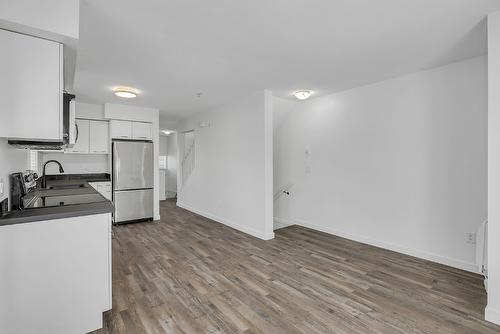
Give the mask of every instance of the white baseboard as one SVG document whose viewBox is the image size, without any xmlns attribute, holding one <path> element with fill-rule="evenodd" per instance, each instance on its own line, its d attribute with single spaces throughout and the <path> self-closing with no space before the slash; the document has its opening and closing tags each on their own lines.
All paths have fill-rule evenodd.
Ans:
<svg viewBox="0 0 500 334">
<path fill-rule="evenodd" d="M 173 191 L 167 190 L 165 195 L 166 199 L 175 198 L 176 194 L 176 191 Z"/>
<path fill-rule="evenodd" d="M 500 325 L 500 310 L 491 308 L 492 307 L 487 306 L 485 310 L 485 320 L 486 320 L 493 323 L 498 324 Z"/>
<path fill-rule="evenodd" d="M 269 240 L 274 239 L 274 232 L 268 234 L 251 228 L 246 227 L 234 222 L 224 219 L 212 214 L 192 207 L 184 203 L 177 201 L 177 206 L 197 214 L 215 221 L 235 229 L 242 232 L 253 236 L 263 240 Z"/>
<path fill-rule="evenodd" d="M 274 217 L 274 230 L 293 225 L 298 225 L 341 237 L 358 242 L 378 247 L 441 264 L 467 271 L 475 273 L 480 273 L 476 264 L 450 258 L 427 252 L 409 248 L 403 246 L 376 240 L 362 236 L 352 234 L 329 227 L 320 226 L 306 221 L 286 219 Z M 221 218 L 214 215 L 194 208 L 178 201 L 177 206 L 193 212 L 243 232 L 264 240 L 269 240 L 274 238 L 274 233 L 267 235 L 258 231 L 242 226 L 238 224 Z"/>
<path fill-rule="evenodd" d="M 351 240 L 370 245 L 382 248 L 404 254 L 430 261 L 456 268 L 475 273 L 479 273 L 479 269 L 476 264 L 450 258 L 418 250 L 407 248 L 402 246 L 384 242 L 365 237 L 344 232 L 333 228 L 316 225 L 312 223 L 300 220 L 294 220 L 298 225 L 316 230 L 341 237 Z"/>
<path fill-rule="evenodd" d="M 295 222 L 283 218 L 275 217 L 274 218 L 274 230 L 276 230 L 290 226 L 295 225 Z"/>
</svg>

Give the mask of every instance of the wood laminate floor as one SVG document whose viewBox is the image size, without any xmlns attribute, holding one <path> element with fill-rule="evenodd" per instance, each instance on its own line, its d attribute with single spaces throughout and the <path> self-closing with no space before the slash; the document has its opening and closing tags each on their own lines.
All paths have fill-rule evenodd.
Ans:
<svg viewBox="0 0 500 334">
<path fill-rule="evenodd" d="M 296 226 L 277 230 L 273 241 L 262 241 L 177 207 L 172 200 L 161 203 L 161 222 L 124 225 L 114 228 L 113 251 L 113 310 L 106 313 L 104 318 L 105 328 L 94 333 L 271 333 L 275 334 L 311 333 L 500 333 L 500 328 L 482 320 L 486 297 L 481 276 Z"/>
</svg>

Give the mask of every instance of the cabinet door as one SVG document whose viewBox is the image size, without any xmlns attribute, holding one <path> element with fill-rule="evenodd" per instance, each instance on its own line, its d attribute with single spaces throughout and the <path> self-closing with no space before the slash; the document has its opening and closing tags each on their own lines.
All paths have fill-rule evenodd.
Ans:
<svg viewBox="0 0 500 334">
<path fill-rule="evenodd" d="M 150 123 L 138 122 L 132 122 L 132 135 L 133 139 L 152 140 L 152 124 Z"/>
<path fill-rule="evenodd" d="M 132 122 L 130 121 L 112 120 L 111 123 L 111 137 L 114 138 L 121 139 L 119 138 L 126 139 L 131 139 L 132 137 Z"/>
<path fill-rule="evenodd" d="M 111 201 L 112 199 L 111 193 L 112 195 L 111 186 L 111 182 L 89 182 L 89 185 L 99 192 L 99 193 L 107 199 Z"/>
<path fill-rule="evenodd" d="M 111 200 L 111 182 L 100 182 L 97 187 L 98 192 L 106 198 L 106 199 Z"/>
<path fill-rule="evenodd" d="M 89 153 L 90 128 L 89 120 L 80 119 L 76 119 L 76 143 L 72 148 L 68 148 L 65 152 L 74 153 Z"/>
<path fill-rule="evenodd" d="M 0 29 L 0 43 L 1 47 L 0 58 L 0 137 L 19 138 L 38 140 L 50 140 L 57 141 L 62 140 L 62 89 L 63 85 L 62 56 L 63 46 L 59 43 L 16 33 Z"/>
<path fill-rule="evenodd" d="M 109 129 L 108 122 L 104 121 L 98 121 L 90 120 L 90 138 L 89 151 L 90 153 L 107 154 L 109 150 Z"/>
</svg>

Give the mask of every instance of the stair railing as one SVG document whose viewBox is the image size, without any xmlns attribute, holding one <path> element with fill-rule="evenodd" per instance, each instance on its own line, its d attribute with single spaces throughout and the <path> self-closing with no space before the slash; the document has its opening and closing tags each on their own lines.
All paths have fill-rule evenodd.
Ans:
<svg viewBox="0 0 500 334">
<path fill-rule="evenodd" d="M 279 189 L 279 190 L 274 193 L 274 201 L 275 201 L 284 195 L 290 196 L 290 190 L 293 186 L 295 184 L 291 183 L 289 183 L 284 186 L 280 188 Z"/>
</svg>

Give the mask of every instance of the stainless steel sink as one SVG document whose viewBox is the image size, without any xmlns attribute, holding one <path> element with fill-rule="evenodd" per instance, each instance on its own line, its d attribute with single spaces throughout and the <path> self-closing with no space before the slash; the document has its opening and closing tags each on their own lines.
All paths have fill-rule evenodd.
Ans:
<svg viewBox="0 0 500 334">
<path fill-rule="evenodd" d="M 74 189 L 85 188 L 86 186 L 86 184 L 66 184 L 64 185 L 50 185 L 45 189 L 54 190 L 61 190 Z"/>
</svg>

